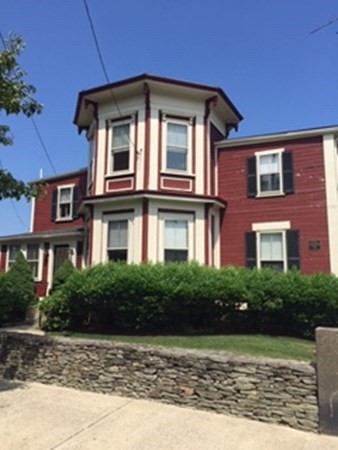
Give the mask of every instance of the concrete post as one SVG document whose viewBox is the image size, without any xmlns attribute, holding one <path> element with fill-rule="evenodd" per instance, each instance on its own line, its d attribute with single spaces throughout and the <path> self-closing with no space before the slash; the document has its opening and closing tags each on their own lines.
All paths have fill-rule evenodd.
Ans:
<svg viewBox="0 0 338 450">
<path fill-rule="evenodd" d="M 316 331 L 317 373 L 318 392 L 319 412 L 319 431 L 323 433 L 334 435 L 338 435 L 338 328 L 330 328 L 318 327 Z"/>
</svg>

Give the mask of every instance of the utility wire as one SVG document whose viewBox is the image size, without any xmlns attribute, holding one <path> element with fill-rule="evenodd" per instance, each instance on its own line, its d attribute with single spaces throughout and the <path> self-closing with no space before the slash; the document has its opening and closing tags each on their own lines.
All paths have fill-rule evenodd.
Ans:
<svg viewBox="0 0 338 450">
<path fill-rule="evenodd" d="M 317 32 L 322 30 L 322 29 L 327 27 L 338 21 L 338 18 L 336 18 L 323 25 L 311 31 L 310 34 L 313 34 Z"/>
<path fill-rule="evenodd" d="M 19 221 L 24 227 L 26 229 L 30 228 L 28 226 L 23 220 L 19 213 L 13 200 L 14 199 L 10 199 L 10 202 L 16 216 Z M 0 169 L 5 170 L 1 160 L 0 158 Z"/>
<path fill-rule="evenodd" d="M 57 175 L 57 173 L 54 165 L 52 161 L 46 146 L 42 138 L 41 134 L 33 117 L 31 117 L 32 123 L 37 135 L 41 145 L 47 158 L 52 169 L 55 175 Z"/>
<path fill-rule="evenodd" d="M 41 145 L 49 163 L 55 175 L 57 174 L 56 170 L 48 151 L 46 146 L 42 138 L 41 134 L 37 125 L 35 121 L 33 115 L 31 118 L 33 125 L 39 141 Z M 0 39 L 5 50 L 7 49 L 6 41 L 5 40 L 1 32 L 0 33 Z"/>
</svg>

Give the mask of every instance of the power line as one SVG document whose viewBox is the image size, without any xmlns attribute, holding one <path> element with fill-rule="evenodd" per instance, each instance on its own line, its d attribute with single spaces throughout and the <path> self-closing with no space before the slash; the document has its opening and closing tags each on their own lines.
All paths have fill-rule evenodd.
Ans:
<svg viewBox="0 0 338 450">
<path fill-rule="evenodd" d="M 87 0 L 83 0 L 87 16 L 90 26 L 95 45 L 101 65 L 107 84 L 109 84 L 110 80 L 108 75 L 104 61 L 97 37 L 92 19 L 88 5 Z M 114 94 L 113 90 L 110 87 L 110 92 L 115 105 L 117 110 L 120 117 L 122 116 L 118 103 Z"/>
<path fill-rule="evenodd" d="M 329 26 L 338 21 L 338 18 L 336 18 L 323 25 L 311 31 L 310 34 L 313 34 Z"/>
<path fill-rule="evenodd" d="M 35 121 L 33 117 L 31 117 L 32 122 L 37 135 L 41 145 L 47 158 L 52 169 L 55 175 L 57 175 L 57 173 L 54 165 L 52 161 L 46 146 L 43 140 Z"/>
<path fill-rule="evenodd" d="M 28 225 L 25 223 L 24 222 L 18 211 L 14 202 L 13 199 L 10 199 L 10 202 L 16 216 L 19 221 L 24 227 L 24 228 L 28 229 Z M 0 169 L 5 170 L 1 160 L 0 158 Z"/>
</svg>

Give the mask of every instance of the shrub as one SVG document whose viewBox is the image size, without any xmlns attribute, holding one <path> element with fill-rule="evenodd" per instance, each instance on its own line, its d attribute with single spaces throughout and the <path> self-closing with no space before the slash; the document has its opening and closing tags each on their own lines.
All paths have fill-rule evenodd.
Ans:
<svg viewBox="0 0 338 450">
<path fill-rule="evenodd" d="M 15 322 L 24 320 L 26 312 L 27 306 L 37 302 L 37 298 L 34 292 L 34 288 L 35 284 L 31 270 L 23 254 L 20 252 L 17 256 L 15 262 L 7 273 L 0 276 L 0 323 L 9 322 Z"/>
<path fill-rule="evenodd" d="M 338 325 L 338 280 L 335 276 L 321 274 L 306 276 L 294 270 L 284 274 L 271 269 L 255 270 L 233 267 L 216 269 L 192 263 L 152 264 L 130 265 L 118 263 L 103 264 L 81 271 L 73 271 L 63 286 L 49 298 L 43 301 L 41 307 L 46 316 L 45 329 L 79 329 L 87 327 L 95 331 L 133 333 L 165 333 L 228 332 L 263 333 L 309 337 L 313 336 L 315 327 L 319 325 L 326 326 Z"/>
<path fill-rule="evenodd" d="M 76 270 L 72 262 L 71 262 L 68 258 L 54 274 L 53 283 L 49 293 L 51 294 L 60 289 L 65 283 L 71 274 Z"/>
</svg>

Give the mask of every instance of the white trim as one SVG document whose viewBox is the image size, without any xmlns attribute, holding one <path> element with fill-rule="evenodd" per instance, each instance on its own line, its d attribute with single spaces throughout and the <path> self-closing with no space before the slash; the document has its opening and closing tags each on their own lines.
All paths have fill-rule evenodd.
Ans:
<svg viewBox="0 0 338 450">
<path fill-rule="evenodd" d="M 31 203 L 31 208 L 30 223 L 30 227 L 29 231 L 32 233 L 34 229 L 35 210 L 36 202 L 35 197 L 33 197 Z"/>
<path fill-rule="evenodd" d="M 161 189 L 171 190 L 183 192 L 181 191 L 190 192 L 192 191 L 192 180 L 190 179 L 165 176 L 161 176 Z M 167 180 L 180 181 L 189 182 L 189 187 L 187 188 L 176 188 L 172 187 L 164 186 L 164 181 Z"/>
<path fill-rule="evenodd" d="M 192 138 L 193 118 L 187 119 L 172 118 L 170 117 L 167 118 L 165 112 L 162 116 L 162 163 L 161 172 L 167 174 L 176 175 L 174 174 L 185 175 L 192 175 Z M 186 126 L 187 132 L 187 149 L 186 160 L 187 166 L 186 170 L 181 170 L 177 169 L 167 168 L 167 129 L 169 124 L 175 124 L 182 125 Z"/>
<path fill-rule="evenodd" d="M 253 223 L 252 226 L 252 231 L 278 231 L 291 229 L 291 225 L 290 221 L 281 221 L 279 222 L 273 222 Z"/>
<path fill-rule="evenodd" d="M 304 138 L 313 137 L 322 135 L 323 137 L 326 135 L 338 135 L 338 129 L 337 125 L 332 127 L 328 127 L 313 129 L 289 131 L 273 134 L 252 136 L 240 138 L 230 139 L 219 141 L 216 145 L 217 148 L 230 148 L 238 146 L 246 145 L 250 145 L 264 143 L 280 141 L 285 141 L 297 138 L 297 139 Z"/>
<path fill-rule="evenodd" d="M 256 197 L 268 197 L 273 196 L 284 195 L 283 174 L 283 162 L 282 153 L 286 150 L 283 148 L 279 148 L 275 149 L 268 150 L 255 152 L 256 162 L 256 185 L 257 193 Z M 266 156 L 270 155 L 278 155 L 279 175 L 279 190 L 261 191 L 260 176 L 260 158 Z"/>
<path fill-rule="evenodd" d="M 109 125 L 108 134 L 108 154 L 107 161 L 106 176 L 122 175 L 126 175 L 134 173 L 135 144 L 134 143 L 133 138 L 135 131 L 135 117 L 134 115 L 128 119 L 119 121 L 108 121 Z M 122 126 L 123 125 L 129 125 L 129 136 L 128 140 L 129 148 L 129 168 L 124 170 L 113 170 L 112 165 L 113 158 L 112 157 L 112 153 L 113 131 L 114 127 Z"/>
<path fill-rule="evenodd" d="M 15 244 L 16 243 L 10 244 L 8 244 L 6 259 L 5 270 L 7 273 L 9 269 L 9 257 L 10 247 L 12 246 L 16 246 L 20 247 L 20 250 L 23 254 L 26 260 L 27 260 L 27 246 L 30 245 L 37 245 L 38 247 L 38 276 L 33 278 L 35 282 L 41 282 L 42 280 L 42 275 L 43 263 L 42 265 L 43 257 L 43 244 L 38 242 L 34 242 L 33 241 L 23 244 L 19 244 L 21 243 Z"/>
<path fill-rule="evenodd" d="M 74 190 L 75 184 L 66 184 L 64 185 L 58 185 L 57 188 L 57 195 L 56 212 L 56 216 L 55 221 L 58 222 L 73 220 L 73 210 L 74 194 Z M 64 189 L 69 189 L 71 190 L 70 195 L 70 212 L 68 216 L 64 217 L 60 217 L 60 199 L 61 191 Z"/>
<path fill-rule="evenodd" d="M 188 226 L 188 248 L 187 246 L 188 255 L 187 260 L 190 261 L 195 259 L 195 250 L 194 246 L 195 238 L 195 224 L 194 215 L 190 213 L 181 213 L 161 212 L 161 210 L 158 214 L 158 252 L 157 259 L 160 263 L 165 261 L 164 253 L 165 249 L 164 245 L 165 229 L 165 220 L 171 220 L 186 221 Z"/>
<path fill-rule="evenodd" d="M 257 263 L 257 267 L 261 269 L 261 250 L 260 252 L 261 244 L 261 237 L 262 235 L 266 235 L 277 234 L 282 236 L 283 264 L 283 271 L 286 272 L 287 270 L 287 256 L 286 235 L 286 230 L 268 230 L 264 231 L 257 231 L 256 234 L 256 243 Z"/>
<path fill-rule="evenodd" d="M 337 168 L 338 160 L 338 147 L 335 135 L 331 135 L 323 136 L 323 153 L 325 177 L 326 201 L 328 229 L 329 259 L 330 257 L 330 271 L 338 277 L 338 255 L 337 251 L 338 245 L 338 166 Z"/>
<path fill-rule="evenodd" d="M 130 212 L 130 213 L 104 214 L 102 218 L 102 235 L 101 248 L 102 262 L 109 262 L 108 255 L 108 228 L 109 222 L 114 221 L 128 220 L 128 228 L 127 232 L 128 234 L 127 239 L 128 243 L 127 250 L 127 263 L 134 263 L 134 250 L 133 245 L 134 241 L 133 237 L 134 233 L 133 229 L 134 225 L 135 211 L 134 213 Z"/>
<path fill-rule="evenodd" d="M 106 192 L 113 192 L 126 191 L 133 190 L 134 188 L 134 179 L 133 177 L 119 178 L 114 178 L 114 176 L 110 175 L 106 175 L 106 178 L 110 177 L 108 178 L 110 179 L 106 179 Z M 127 181 L 131 180 L 131 184 L 130 187 L 126 188 L 113 189 L 109 189 L 108 186 L 111 181 Z"/>
</svg>

